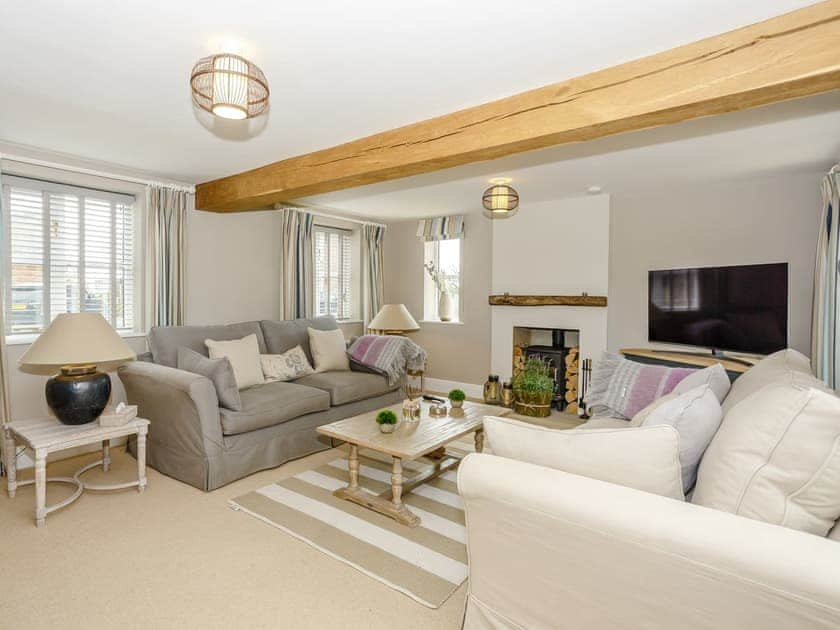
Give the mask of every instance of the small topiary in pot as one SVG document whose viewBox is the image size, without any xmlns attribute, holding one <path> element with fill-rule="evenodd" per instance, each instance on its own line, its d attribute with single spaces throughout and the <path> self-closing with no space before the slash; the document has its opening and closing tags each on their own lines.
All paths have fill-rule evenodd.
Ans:
<svg viewBox="0 0 840 630">
<path fill-rule="evenodd" d="M 379 426 L 380 431 L 383 433 L 392 433 L 398 421 L 397 415 L 392 411 L 387 409 L 379 412 L 376 417 L 376 421 Z"/>
<path fill-rule="evenodd" d="M 448 398 L 453 408 L 461 408 L 465 399 L 466 399 L 466 395 L 464 391 L 459 389 L 453 389 L 448 393 Z"/>
</svg>

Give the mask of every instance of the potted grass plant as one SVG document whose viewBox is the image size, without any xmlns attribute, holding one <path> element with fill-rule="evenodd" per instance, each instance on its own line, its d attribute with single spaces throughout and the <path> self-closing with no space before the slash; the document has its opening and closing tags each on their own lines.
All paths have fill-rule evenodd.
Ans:
<svg viewBox="0 0 840 630">
<path fill-rule="evenodd" d="M 464 391 L 459 389 L 454 389 L 449 392 L 448 397 L 450 403 L 453 408 L 461 408 L 465 399 L 466 399 L 466 395 Z"/>
<path fill-rule="evenodd" d="M 531 417 L 548 417 L 551 412 L 551 403 L 554 395 L 555 385 L 549 361 L 536 357 L 532 357 L 526 361 L 524 368 L 513 378 L 512 383 L 516 413 Z"/>
<path fill-rule="evenodd" d="M 393 432 L 398 420 L 397 416 L 393 411 L 385 409 L 379 412 L 376 417 L 376 421 L 379 426 L 380 432 L 385 433 L 391 433 Z"/>
</svg>

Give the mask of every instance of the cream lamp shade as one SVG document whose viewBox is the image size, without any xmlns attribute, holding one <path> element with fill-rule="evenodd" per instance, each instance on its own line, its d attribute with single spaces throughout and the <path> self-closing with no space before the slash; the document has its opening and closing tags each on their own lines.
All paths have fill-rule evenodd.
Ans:
<svg viewBox="0 0 840 630">
<path fill-rule="evenodd" d="M 104 369 L 113 368 L 122 363 L 136 359 L 136 354 L 99 313 L 70 313 L 58 315 L 22 356 L 18 362 L 21 367 L 39 371 L 50 369 L 54 371 L 64 366 L 92 364 Z"/>
<path fill-rule="evenodd" d="M 380 310 L 373 320 L 368 324 L 368 328 L 372 330 L 391 332 L 406 332 L 419 330 L 418 324 L 407 309 L 404 304 L 385 304 Z"/>
</svg>

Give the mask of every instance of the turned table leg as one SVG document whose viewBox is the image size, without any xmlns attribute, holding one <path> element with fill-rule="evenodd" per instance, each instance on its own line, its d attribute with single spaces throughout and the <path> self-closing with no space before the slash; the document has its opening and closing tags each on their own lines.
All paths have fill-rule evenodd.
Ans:
<svg viewBox="0 0 840 630">
<path fill-rule="evenodd" d="M 392 502 L 398 510 L 402 504 L 402 488 L 403 480 L 401 459 L 397 457 L 393 457 L 393 462 L 391 478 Z"/>
<path fill-rule="evenodd" d="M 479 428 L 481 429 L 476 430 L 474 435 L 475 447 L 475 452 L 480 453 L 483 451 L 484 441 L 484 433 L 483 428 Z"/>
<path fill-rule="evenodd" d="M 137 435 L 137 454 L 138 480 L 138 492 L 142 493 L 147 485 L 146 472 L 146 429 L 144 428 L 139 431 Z"/>
<path fill-rule="evenodd" d="M 355 491 L 359 489 L 359 467 L 358 446 L 352 443 L 349 450 L 348 461 L 349 480 L 348 489 Z"/>
<path fill-rule="evenodd" d="M 40 527 L 45 524 L 46 512 L 46 454 L 41 451 L 35 451 L 35 483 L 36 505 L 36 526 Z"/>
<path fill-rule="evenodd" d="M 16 477 L 16 447 L 14 439 L 10 430 L 6 428 L 5 433 L 5 456 L 4 461 L 7 477 L 7 491 L 10 498 L 15 496 L 17 484 Z"/>
</svg>

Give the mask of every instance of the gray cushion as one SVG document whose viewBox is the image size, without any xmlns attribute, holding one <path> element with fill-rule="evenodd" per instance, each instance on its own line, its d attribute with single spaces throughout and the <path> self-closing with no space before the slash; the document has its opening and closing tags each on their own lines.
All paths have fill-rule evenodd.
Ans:
<svg viewBox="0 0 840 630">
<path fill-rule="evenodd" d="M 310 364 L 314 366 L 314 361 L 310 350 L 308 328 L 313 328 L 317 330 L 336 330 L 338 326 L 334 318 L 327 316 L 315 318 L 278 321 L 270 320 L 264 320 L 260 322 L 268 351 L 262 353 L 275 354 L 282 354 L 298 345 L 302 347 Z"/>
<path fill-rule="evenodd" d="M 220 405 L 229 409 L 239 411 L 242 407 L 239 391 L 231 363 L 227 358 L 211 359 L 192 350 L 182 347 L 177 350 L 177 368 L 205 376 L 212 381 L 215 387 Z"/>
<path fill-rule="evenodd" d="M 384 394 L 397 388 L 399 385 L 389 386 L 386 378 L 380 375 L 351 371 L 331 371 L 311 375 L 300 378 L 294 381 L 297 384 L 320 389 L 329 393 L 332 405 L 336 406 Z"/>
<path fill-rule="evenodd" d="M 266 353 L 266 345 L 259 322 L 253 321 L 222 325 L 199 326 L 152 327 L 148 336 L 148 343 L 156 363 L 172 367 L 177 367 L 177 352 L 180 347 L 188 348 L 205 356 L 209 356 L 204 342 L 207 338 L 219 341 L 226 341 L 240 339 L 251 334 L 256 334 L 260 353 Z"/>
<path fill-rule="evenodd" d="M 330 395 L 325 391 L 289 382 L 271 382 L 241 391 L 242 411 L 235 411 L 222 408 L 220 411 L 222 430 L 225 435 L 235 435 L 281 423 L 309 413 L 327 410 L 330 406 Z"/>
</svg>

